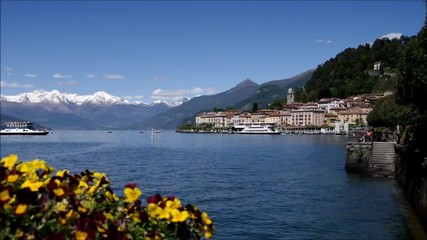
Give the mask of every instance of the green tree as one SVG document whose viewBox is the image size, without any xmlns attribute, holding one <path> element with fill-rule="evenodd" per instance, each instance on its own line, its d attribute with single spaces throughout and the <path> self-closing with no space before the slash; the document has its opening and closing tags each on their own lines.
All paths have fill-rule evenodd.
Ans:
<svg viewBox="0 0 427 240">
<path fill-rule="evenodd" d="M 411 124 L 411 120 L 412 108 L 408 106 L 397 104 L 394 96 L 388 96 L 381 99 L 376 103 L 374 108 L 369 114 L 367 118 L 368 124 L 373 127 L 388 127 L 386 128 L 394 129 L 397 125 L 401 125 L 405 126 Z"/>
<path fill-rule="evenodd" d="M 330 95 L 334 97 L 344 98 L 364 93 L 370 93 L 374 92 L 376 86 L 382 86 L 382 90 L 393 90 L 393 85 L 385 83 L 390 77 L 386 74 L 382 75 L 382 73 L 389 72 L 393 69 L 398 67 L 398 64 L 402 57 L 402 50 L 408 42 L 409 38 L 404 36 L 399 39 L 378 39 L 371 45 L 367 44 L 361 45 L 356 48 L 348 48 L 343 51 L 319 66 L 313 73 L 312 77 L 305 85 L 307 95 L 312 91 L 316 91 L 315 99 L 311 99 L 312 96 L 307 96 L 311 101 L 316 100 L 325 96 Z M 382 72 L 373 70 L 374 63 L 379 61 L 383 62 L 385 67 Z M 326 92 L 328 90 L 331 92 Z"/>
<path fill-rule="evenodd" d="M 275 100 L 270 104 L 268 105 L 268 109 L 272 109 L 281 110 L 286 104 L 286 100 L 282 98 L 280 98 Z"/>
<path fill-rule="evenodd" d="M 254 102 L 252 106 L 252 111 L 250 112 L 254 113 L 258 111 L 258 103 L 256 102 Z"/>
<path fill-rule="evenodd" d="M 397 100 L 401 103 L 408 104 L 412 103 L 419 109 L 427 110 L 427 102 L 425 99 L 427 91 L 427 28 L 425 22 L 424 26 L 415 38 L 410 41 L 404 51 L 402 64 L 400 69 L 401 73 L 397 83 Z"/>
<path fill-rule="evenodd" d="M 405 130 L 404 136 L 412 136 L 408 139 L 408 143 L 414 147 L 420 149 L 426 156 L 427 134 L 427 102 L 424 97 L 427 93 L 427 16 L 424 25 L 415 38 L 410 39 L 406 47 L 403 51 L 403 57 L 400 69 L 400 75 L 398 80 L 396 89 L 397 101 L 399 103 L 411 106 L 412 110 L 411 114 L 408 118 L 410 122 Z"/>
</svg>

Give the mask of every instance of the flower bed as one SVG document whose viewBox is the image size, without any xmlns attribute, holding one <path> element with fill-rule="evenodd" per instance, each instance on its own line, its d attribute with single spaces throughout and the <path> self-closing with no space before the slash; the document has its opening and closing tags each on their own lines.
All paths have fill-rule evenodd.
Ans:
<svg viewBox="0 0 427 240">
<path fill-rule="evenodd" d="M 214 231 L 214 227 L 207 214 L 195 206 L 189 204 L 184 206 L 177 197 L 163 197 L 159 194 L 146 198 L 146 205 L 142 204 L 140 197 L 142 193 L 135 184 L 127 184 L 124 189 L 124 195 L 121 199 L 111 190 L 109 180 L 105 174 L 87 170 L 79 174 L 72 174 L 67 170 L 58 171 L 53 175 L 54 169 L 41 160 L 34 160 L 30 162 L 19 162 L 17 155 L 10 155 L 1 160 L 0 169 L 0 239 L 12 239 L 16 238 L 29 239 L 127 239 L 194 239 L 211 238 Z"/>
</svg>

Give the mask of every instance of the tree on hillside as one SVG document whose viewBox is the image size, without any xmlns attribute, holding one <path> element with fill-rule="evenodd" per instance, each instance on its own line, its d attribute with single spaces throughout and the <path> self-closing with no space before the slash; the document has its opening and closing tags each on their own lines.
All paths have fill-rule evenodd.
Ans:
<svg viewBox="0 0 427 240">
<path fill-rule="evenodd" d="M 270 104 L 269 104 L 267 108 L 270 109 L 281 110 L 286 104 L 286 99 L 282 98 L 278 98 L 280 99 L 276 99 Z"/>
<path fill-rule="evenodd" d="M 296 102 L 301 102 L 303 103 L 316 101 L 318 97 L 318 95 L 317 91 L 313 90 L 312 90 L 309 92 L 308 92 L 304 89 L 299 88 L 295 88 L 294 93 Z"/>
<path fill-rule="evenodd" d="M 258 103 L 256 102 L 254 102 L 252 106 L 252 108 L 251 112 L 254 113 L 258 111 Z"/>
<path fill-rule="evenodd" d="M 356 48 L 348 48 L 317 67 L 313 74 L 311 79 L 306 83 L 305 88 L 307 94 L 313 91 L 318 99 L 325 96 L 325 90 L 330 92 L 332 97 L 344 98 L 364 93 L 372 93 L 377 87 L 383 90 L 393 90 L 391 89 L 383 89 L 387 86 L 391 88 L 392 84 L 385 84 L 385 82 L 391 78 L 383 76 L 384 71 L 375 71 L 373 68 L 375 62 L 383 62 L 385 68 L 389 71 L 393 71 L 398 66 L 402 56 L 402 49 L 408 42 L 410 38 L 403 36 L 399 39 L 391 39 L 384 38 L 375 40 L 372 45 L 368 44 L 361 45 Z"/>
<path fill-rule="evenodd" d="M 401 73 L 397 83 L 397 97 L 399 102 L 407 104 L 412 103 L 420 109 L 427 110 L 427 102 L 425 99 L 427 92 L 427 28 L 425 22 L 424 26 L 415 38 L 410 41 L 404 52 L 402 65 L 400 69 Z"/>
<path fill-rule="evenodd" d="M 383 98 L 377 101 L 373 110 L 369 114 L 367 118 L 368 124 L 373 127 L 385 127 L 393 129 L 398 125 L 402 125 L 404 126 L 408 125 L 413 124 L 411 117 L 412 113 L 412 109 L 408 106 L 397 104 L 395 100 L 395 96 L 391 95 Z"/>
<path fill-rule="evenodd" d="M 409 118 L 414 123 L 406 129 L 405 135 L 411 136 L 408 140 L 413 146 L 423 151 L 426 151 L 427 139 L 427 102 L 425 99 L 427 92 L 427 17 L 424 24 L 424 25 L 416 37 L 410 40 L 403 52 L 403 57 L 400 69 L 401 73 L 397 83 L 396 93 L 397 101 L 398 103 L 407 105 L 412 107 L 413 110 Z"/>
</svg>

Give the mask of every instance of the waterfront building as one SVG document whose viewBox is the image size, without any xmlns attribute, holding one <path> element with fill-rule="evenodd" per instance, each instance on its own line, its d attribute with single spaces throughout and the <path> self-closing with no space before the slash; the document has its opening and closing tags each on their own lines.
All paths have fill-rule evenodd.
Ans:
<svg viewBox="0 0 427 240">
<path fill-rule="evenodd" d="M 224 112 L 217 112 L 214 117 L 214 126 L 218 128 L 226 126 L 225 125 L 226 120 L 227 118 L 227 114 Z"/>
<path fill-rule="evenodd" d="M 297 126 L 321 126 L 324 124 L 324 120 L 325 114 L 324 110 L 318 109 L 301 109 L 297 110 L 291 110 L 291 114 L 292 124 L 290 125 Z"/>
<path fill-rule="evenodd" d="M 251 122 L 254 123 L 264 123 L 265 121 L 265 117 L 267 116 L 263 113 L 257 112 L 256 113 L 252 113 L 251 116 Z"/>
<path fill-rule="evenodd" d="M 353 125 L 360 124 L 367 125 L 367 120 L 368 112 L 364 112 L 361 108 L 352 108 L 354 109 L 350 109 L 338 113 L 338 119 L 342 122 L 349 123 L 347 124 Z"/>
<path fill-rule="evenodd" d="M 214 124 L 215 120 L 215 113 L 211 112 L 205 112 L 198 114 L 196 117 L 196 124 Z"/>
<path fill-rule="evenodd" d="M 339 121 L 338 115 L 334 113 L 325 113 L 325 117 L 324 122 L 325 125 L 333 127 L 337 121 Z"/>
<path fill-rule="evenodd" d="M 291 117 L 291 113 L 288 111 L 277 111 L 279 112 L 272 113 L 272 114 L 265 117 L 265 121 L 266 123 L 275 124 L 281 126 L 287 126 L 291 125 L 292 121 Z"/>
<path fill-rule="evenodd" d="M 245 113 L 241 112 L 243 113 L 233 115 L 232 119 L 231 117 L 230 120 L 231 121 L 227 121 L 227 125 L 224 127 L 231 127 L 237 125 L 249 123 L 251 122 L 251 114 L 249 113 Z"/>
</svg>

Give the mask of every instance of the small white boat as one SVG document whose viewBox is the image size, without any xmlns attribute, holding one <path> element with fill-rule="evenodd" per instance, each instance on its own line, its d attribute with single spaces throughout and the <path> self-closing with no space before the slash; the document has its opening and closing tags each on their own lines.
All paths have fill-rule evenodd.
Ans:
<svg viewBox="0 0 427 240">
<path fill-rule="evenodd" d="M 272 124 L 264 123 L 250 123 L 248 124 L 234 125 L 234 128 L 238 131 L 235 133 L 244 134 L 273 134 L 273 135 L 277 134 L 281 134 L 282 133 L 274 128 L 276 127 Z"/>
<path fill-rule="evenodd" d="M 14 121 L 16 122 L 7 122 L 3 128 L 3 125 L 1 131 L 0 129 L 0 134 L 3 135 L 46 135 L 50 132 L 47 130 L 35 130 L 31 122 L 20 122 Z"/>
</svg>

